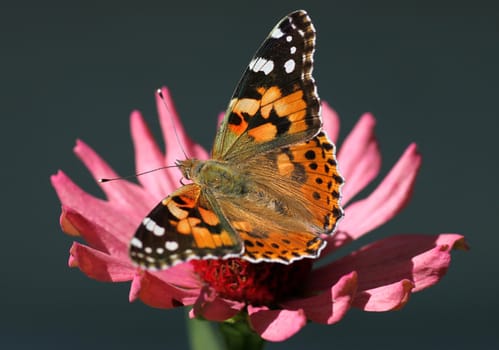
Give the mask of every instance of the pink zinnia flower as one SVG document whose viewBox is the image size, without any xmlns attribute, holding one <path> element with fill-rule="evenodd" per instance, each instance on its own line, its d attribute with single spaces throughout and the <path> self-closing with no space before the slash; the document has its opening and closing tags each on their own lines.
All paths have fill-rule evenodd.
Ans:
<svg viewBox="0 0 499 350">
<path fill-rule="evenodd" d="M 450 263 L 450 251 L 454 248 L 467 249 L 463 236 L 451 233 L 434 235 L 406 234 L 389 237 L 368 245 L 341 258 L 314 268 L 314 264 L 339 248 L 385 223 L 397 214 L 409 200 L 422 159 L 415 144 L 409 145 L 391 171 L 368 197 L 351 203 L 352 198 L 368 185 L 379 173 L 381 159 L 374 133 L 375 119 L 371 114 L 364 114 L 342 144 L 337 156 L 340 169 L 346 181 L 342 190 L 345 215 L 320 258 L 316 260 L 305 259 L 289 265 L 265 263 L 253 264 L 239 259 L 191 261 L 160 272 L 142 271 L 133 266 L 128 256 L 128 244 L 141 220 L 160 200 L 179 186 L 180 172 L 174 168 L 155 172 L 138 178 L 140 185 L 125 181 L 119 181 L 100 185 L 108 200 L 103 200 L 86 193 L 61 171 L 50 178 L 62 203 L 61 226 L 64 232 L 84 239 L 89 245 L 74 242 L 70 250 L 69 266 L 78 268 L 91 278 L 113 282 L 132 281 L 129 297 L 130 301 L 138 299 L 153 307 L 166 309 L 178 306 L 193 306 L 191 316 L 202 316 L 208 320 L 223 321 L 242 312 L 247 312 L 250 325 L 264 340 L 283 341 L 298 332 L 309 320 L 325 324 L 337 323 L 352 306 L 367 311 L 388 311 L 400 309 L 407 303 L 411 294 L 433 285 L 445 274 Z M 136 156 L 136 171 L 140 172 L 174 164 L 175 160 L 184 158 L 171 127 L 172 117 L 183 146 L 189 156 L 204 159 L 209 156 L 204 149 L 190 140 L 183 129 L 168 91 L 163 88 L 163 93 L 172 112 L 168 113 L 161 101 L 157 98 L 160 120 L 167 152 L 161 152 L 139 112 L 133 112 L 131 116 L 131 130 Z M 95 178 L 110 178 L 119 176 L 91 148 L 78 140 L 74 150 Z M 323 103 L 324 127 L 334 143 L 338 139 L 339 118 L 327 104 Z"/>
</svg>

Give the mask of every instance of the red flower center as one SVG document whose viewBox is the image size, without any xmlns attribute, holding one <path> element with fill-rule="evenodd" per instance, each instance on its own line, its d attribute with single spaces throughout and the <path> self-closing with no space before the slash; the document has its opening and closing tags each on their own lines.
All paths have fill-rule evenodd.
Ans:
<svg viewBox="0 0 499 350">
<path fill-rule="evenodd" d="M 253 263 L 237 258 L 218 260 L 211 259 L 207 260 L 192 260 L 191 262 L 197 274 L 217 292 L 222 297 L 233 300 L 245 302 L 254 305 L 264 305 L 271 306 L 275 304 L 279 301 L 291 296 L 300 296 L 303 292 L 303 288 L 306 284 L 306 279 L 310 272 L 312 267 L 312 261 L 308 259 L 301 260 L 297 262 L 287 265 L 276 263 Z"/>
</svg>

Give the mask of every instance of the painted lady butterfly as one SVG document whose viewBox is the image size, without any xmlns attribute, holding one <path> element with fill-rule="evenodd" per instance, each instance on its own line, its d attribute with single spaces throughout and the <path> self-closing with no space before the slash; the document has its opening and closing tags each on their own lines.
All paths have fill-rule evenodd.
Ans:
<svg viewBox="0 0 499 350">
<path fill-rule="evenodd" d="M 296 11 L 283 18 L 270 33 L 257 52 L 244 73 L 231 99 L 224 119 L 216 135 L 211 160 L 188 159 L 176 162 L 185 177 L 193 182 L 180 188 L 160 202 L 142 222 L 130 244 L 130 258 L 142 268 L 151 270 L 164 269 L 181 262 L 196 259 L 238 257 L 253 262 L 275 262 L 287 264 L 303 258 L 317 258 L 326 243 L 320 235 L 332 233 L 343 213 L 340 203 L 340 190 L 343 180 L 338 171 L 335 159 L 335 147 L 323 130 L 319 99 L 312 74 L 316 32 L 306 11 Z"/>
</svg>

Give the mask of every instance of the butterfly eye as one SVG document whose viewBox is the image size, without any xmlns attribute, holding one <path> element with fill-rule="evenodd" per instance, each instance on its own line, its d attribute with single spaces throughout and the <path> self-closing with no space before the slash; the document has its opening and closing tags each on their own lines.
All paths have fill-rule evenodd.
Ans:
<svg viewBox="0 0 499 350">
<path fill-rule="evenodd" d="M 176 162 L 176 166 L 181 170 L 184 179 L 190 180 L 192 179 L 193 167 L 194 164 L 193 159 L 187 159 L 185 160 Z"/>
</svg>

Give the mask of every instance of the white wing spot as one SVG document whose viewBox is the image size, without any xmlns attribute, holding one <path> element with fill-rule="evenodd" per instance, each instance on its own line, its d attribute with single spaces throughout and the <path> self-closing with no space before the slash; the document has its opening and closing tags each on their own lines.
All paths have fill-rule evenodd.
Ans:
<svg viewBox="0 0 499 350">
<path fill-rule="evenodd" d="M 272 71 L 274 67 L 274 63 L 272 60 L 268 60 L 261 57 L 257 57 L 259 58 L 254 58 L 250 63 L 249 67 L 255 72 L 260 72 L 260 71 L 264 72 L 265 75 L 267 75 L 272 72 Z"/>
<path fill-rule="evenodd" d="M 288 74 L 294 71 L 295 67 L 295 61 L 293 59 L 289 59 L 289 60 L 285 62 L 284 67 L 287 74 L 288 72 Z"/>
<path fill-rule="evenodd" d="M 290 53 L 293 54 L 295 54 L 296 50 L 296 47 L 294 46 L 293 45 L 290 49 Z"/>
<path fill-rule="evenodd" d="M 150 247 L 145 247 L 144 250 L 146 254 L 151 254 L 152 252 L 152 248 Z"/>
<path fill-rule="evenodd" d="M 280 29 L 280 27 L 279 29 L 278 27 L 274 29 L 271 34 L 271 37 L 276 39 L 281 38 L 284 34 Z"/>
<path fill-rule="evenodd" d="M 161 255 L 162 254 L 164 253 L 164 249 L 160 247 L 156 248 L 156 253 Z"/>
<path fill-rule="evenodd" d="M 145 218 L 144 218 L 142 223 L 146 228 L 149 231 L 153 233 L 153 234 L 157 236 L 161 236 L 164 235 L 165 231 L 166 230 L 162 227 L 156 224 L 151 218 L 147 217 Z"/>
<path fill-rule="evenodd" d="M 154 228 L 153 233 L 157 236 L 163 236 L 165 232 L 165 229 L 162 227 L 158 225 L 157 224 Z"/>
<path fill-rule="evenodd" d="M 264 59 L 260 57 L 261 58 L 256 58 L 252 61 L 253 63 L 253 70 L 256 72 L 260 71 L 262 67 L 262 66 L 268 61 Z"/>
<path fill-rule="evenodd" d="M 142 249 L 143 245 L 141 240 L 135 237 L 133 237 L 130 243 L 131 245 L 132 246 L 137 248 Z"/>
<path fill-rule="evenodd" d="M 143 223 L 147 230 L 149 231 L 153 231 L 154 227 L 156 226 L 155 222 L 151 219 L 147 217 L 147 218 L 144 219 Z"/>
<path fill-rule="evenodd" d="M 257 60 L 257 58 L 253 58 L 250 62 L 248 66 L 250 70 L 254 70 L 254 66 Z"/>
<path fill-rule="evenodd" d="M 286 37 L 286 41 L 289 42 L 291 42 L 293 38 L 291 37 L 293 36 L 289 35 Z"/>
<path fill-rule="evenodd" d="M 166 241 L 165 244 L 165 248 L 169 251 L 173 251 L 177 250 L 179 246 L 177 242 L 173 241 Z"/>
<path fill-rule="evenodd" d="M 273 71 L 274 65 L 273 61 L 269 60 L 268 60 L 262 68 L 261 70 L 267 75 Z"/>
<path fill-rule="evenodd" d="M 170 261 L 175 261 L 179 260 L 179 255 L 177 254 L 173 254 L 171 255 L 170 256 Z"/>
</svg>

